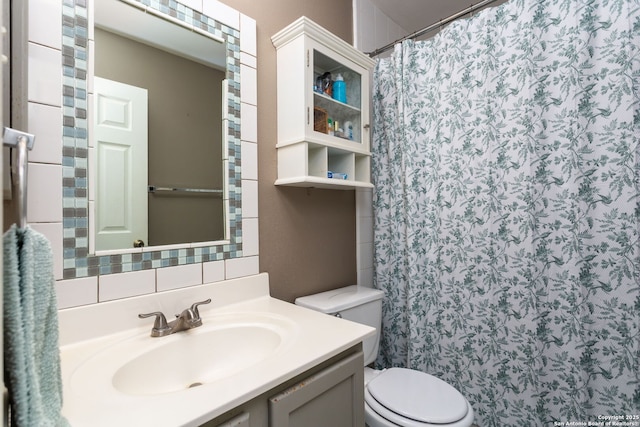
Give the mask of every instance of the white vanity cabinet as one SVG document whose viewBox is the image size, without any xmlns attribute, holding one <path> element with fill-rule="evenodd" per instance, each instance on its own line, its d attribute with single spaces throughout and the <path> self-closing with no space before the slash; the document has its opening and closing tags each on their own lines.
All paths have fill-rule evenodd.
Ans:
<svg viewBox="0 0 640 427">
<path fill-rule="evenodd" d="M 271 38 L 277 52 L 277 139 L 278 175 L 275 184 L 292 186 L 351 189 L 357 187 L 372 187 L 370 175 L 370 72 L 374 64 L 373 60 L 344 41 L 305 17 L 301 17 Z M 332 94 L 331 88 L 337 88 L 338 75 L 344 80 L 346 98 Z M 331 172 L 334 178 L 329 178 Z"/>
<path fill-rule="evenodd" d="M 364 384 L 363 355 L 360 344 L 276 387 L 246 403 L 202 425 L 203 427 L 364 427 Z"/>
</svg>

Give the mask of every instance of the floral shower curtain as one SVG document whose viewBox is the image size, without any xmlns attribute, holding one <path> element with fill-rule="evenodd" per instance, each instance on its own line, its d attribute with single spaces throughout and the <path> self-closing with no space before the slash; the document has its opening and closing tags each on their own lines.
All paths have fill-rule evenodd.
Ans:
<svg viewBox="0 0 640 427">
<path fill-rule="evenodd" d="M 476 423 L 482 427 L 571 425 L 628 416 L 640 426 L 640 118 L 640 0 L 513 0 L 468 19 L 455 22 L 429 41 L 402 43 L 388 59 L 378 60 L 374 75 L 373 158 L 376 286 L 386 292 L 380 366 L 404 366 L 428 372 L 449 382 L 467 397 L 476 411 Z"/>
</svg>

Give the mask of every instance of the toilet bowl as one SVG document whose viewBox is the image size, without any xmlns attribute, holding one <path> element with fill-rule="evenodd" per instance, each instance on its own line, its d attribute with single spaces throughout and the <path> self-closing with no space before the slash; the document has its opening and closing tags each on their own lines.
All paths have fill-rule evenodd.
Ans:
<svg viewBox="0 0 640 427">
<path fill-rule="evenodd" d="M 471 406 L 461 393 L 447 383 L 429 374 L 405 368 L 393 368 L 382 371 L 375 371 L 370 368 L 365 367 L 365 419 L 368 427 L 378 427 L 402 426 L 411 427 L 468 427 L 472 425 L 474 414 Z"/>
<path fill-rule="evenodd" d="M 298 305 L 360 323 L 376 328 L 377 334 L 363 342 L 363 347 L 365 366 L 365 420 L 368 427 L 469 427 L 473 424 L 474 414 L 473 409 L 465 397 L 451 385 L 427 373 L 404 368 L 391 368 L 379 371 L 366 367 L 376 359 L 379 346 L 382 310 L 383 291 L 357 286 L 350 286 L 299 298 L 294 302 Z"/>
</svg>

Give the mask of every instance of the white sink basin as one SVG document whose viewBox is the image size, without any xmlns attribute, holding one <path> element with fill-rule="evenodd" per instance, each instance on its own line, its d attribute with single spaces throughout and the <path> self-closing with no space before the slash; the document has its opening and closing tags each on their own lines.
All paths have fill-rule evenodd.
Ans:
<svg viewBox="0 0 640 427">
<path fill-rule="evenodd" d="M 148 396 L 184 391 L 229 377 L 256 365 L 279 352 L 295 335 L 295 324 L 286 318 L 264 313 L 239 313 L 235 314 L 203 316 L 203 326 L 164 337 L 151 338 L 148 331 L 126 338 L 107 347 L 89 359 L 74 372 L 71 379 L 71 387 L 78 392 L 87 392 L 104 387 L 111 387 L 117 392 L 129 395 Z"/>
<path fill-rule="evenodd" d="M 124 393 L 140 395 L 162 394 L 187 389 L 229 376 L 262 360 L 274 352 L 282 342 L 281 335 L 270 329 L 253 325 L 231 325 L 223 328 L 208 330 L 198 334 L 183 335 L 172 341 L 141 354 L 118 369 L 113 378 L 114 387 Z"/>
</svg>

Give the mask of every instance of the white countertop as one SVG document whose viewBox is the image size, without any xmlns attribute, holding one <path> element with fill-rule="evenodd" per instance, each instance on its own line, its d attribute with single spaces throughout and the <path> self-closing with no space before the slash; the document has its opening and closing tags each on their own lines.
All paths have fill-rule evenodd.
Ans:
<svg viewBox="0 0 640 427">
<path fill-rule="evenodd" d="M 373 328 L 305 309 L 270 297 L 268 293 L 268 275 L 260 275 L 88 306 L 59 311 L 61 357 L 64 397 L 63 414 L 73 427 L 130 425 L 141 426 L 197 426 L 240 405 L 353 346 L 375 332 Z M 158 340 L 185 339 L 177 336 L 191 331 L 181 332 L 168 337 L 152 338 L 149 335 L 154 318 L 138 319 L 137 314 L 161 310 L 168 316 L 206 298 L 212 298 L 213 303 L 199 307 L 204 324 L 221 316 L 273 316 L 287 321 L 289 336 L 286 343 L 264 360 L 230 376 L 190 389 L 162 394 L 145 396 L 125 394 L 117 390 L 106 378 L 104 372 L 96 372 L 95 378 L 78 378 L 78 374 L 87 375 L 86 362 L 105 353 L 112 346 L 125 340 L 148 340 L 150 346 L 157 345 Z M 174 363 L 190 363 L 186 353 L 184 358 Z"/>
</svg>

